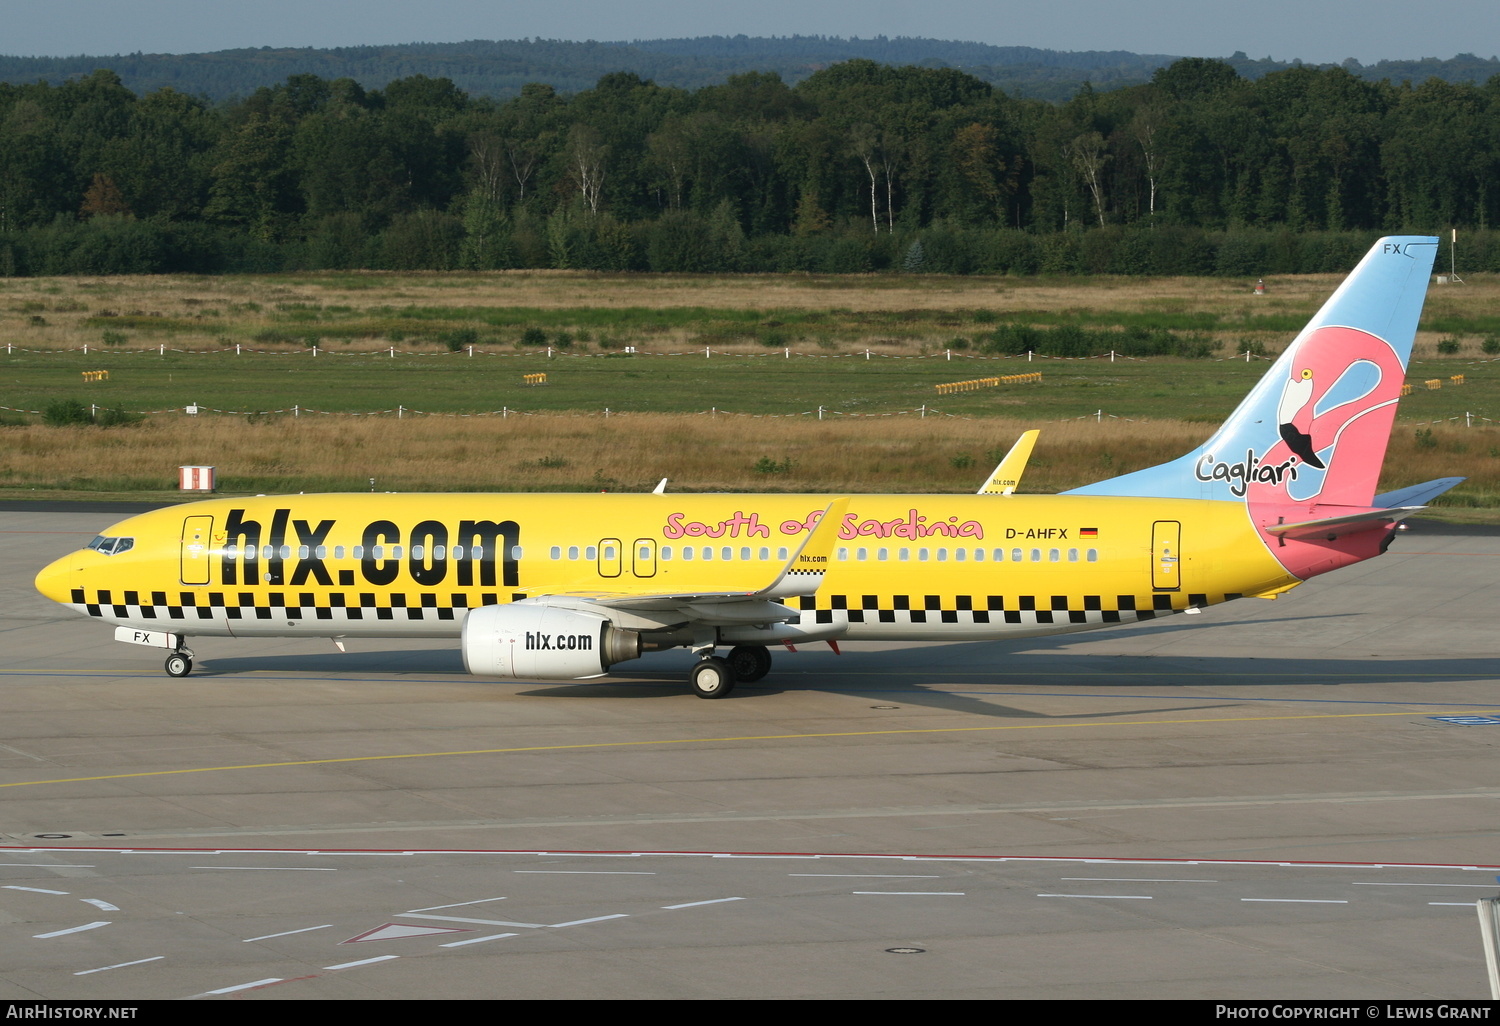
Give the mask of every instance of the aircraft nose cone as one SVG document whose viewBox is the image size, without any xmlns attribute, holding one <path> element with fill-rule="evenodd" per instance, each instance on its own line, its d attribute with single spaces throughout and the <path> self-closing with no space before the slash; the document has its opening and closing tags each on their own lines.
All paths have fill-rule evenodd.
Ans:
<svg viewBox="0 0 1500 1026">
<path fill-rule="evenodd" d="M 70 554 L 51 563 L 40 571 L 35 580 L 35 587 L 44 596 L 56 602 L 63 603 L 71 603 L 71 588 L 74 575 L 74 557 Z"/>
</svg>

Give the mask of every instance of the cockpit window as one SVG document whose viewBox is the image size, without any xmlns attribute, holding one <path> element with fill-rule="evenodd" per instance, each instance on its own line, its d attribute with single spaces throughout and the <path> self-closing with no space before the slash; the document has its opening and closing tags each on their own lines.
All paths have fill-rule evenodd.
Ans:
<svg viewBox="0 0 1500 1026">
<path fill-rule="evenodd" d="M 133 549 L 134 539 L 130 537 L 108 537 L 100 535 L 94 538 L 85 548 L 97 551 L 105 555 L 116 555 Z"/>
</svg>

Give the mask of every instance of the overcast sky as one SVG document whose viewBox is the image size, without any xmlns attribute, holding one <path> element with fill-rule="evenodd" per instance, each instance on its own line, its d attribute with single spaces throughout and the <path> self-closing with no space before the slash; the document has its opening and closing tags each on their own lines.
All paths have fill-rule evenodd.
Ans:
<svg viewBox="0 0 1500 1026">
<path fill-rule="evenodd" d="M 186 53 L 255 46 L 311 47 L 496 39 L 542 38 L 601 41 L 715 35 L 917 36 L 1073 51 L 1110 49 L 1188 56 L 1227 56 L 1240 49 L 1252 57 L 1299 58 L 1311 62 L 1448 57 L 1467 51 L 1486 58 L 1500 51 L 1500 0 L 1128 0 L 755 0 L 734 5 L 701 0 L 206 0 L 0 0 L 0 54 L 21 56 L 104 55 L 133 52 Z"/>
</svg>

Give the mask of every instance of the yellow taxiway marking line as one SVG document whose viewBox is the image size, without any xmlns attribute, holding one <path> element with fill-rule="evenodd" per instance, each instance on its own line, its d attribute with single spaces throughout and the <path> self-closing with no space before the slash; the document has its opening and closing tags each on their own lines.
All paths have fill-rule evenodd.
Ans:
<svg viewBox="0 0 1500 1026">
<path fill-rule="evenodd" d="M 1482 715 L 1472 708 L 1455 711 L 1322 714 L 1192 719 L 1124 721 L 1084 723 L 1021 724 L 973 727 L 921 728 L 804 734 L 762 735 L 605 742 L 439 752 L 345 757 L 151 771 L 72 778 L 2 783 L 0 788 L 61 784 L 228 771 L 279 768 L 364 762 L 607 748 L 786 740 L 803 740 L 881 736 L 1089 727 L 1143 726 L 1388 717 L 1398 716 Z"/>
<path fill-rule="evenodd" d="M 948 677 L 979 676 L 1002 678 L 1072 677 L 1106 675 L 1112 677 L 1135 676 L 1158 678 L 1163 676 L 1216 678 L 1246 676 L 1232 671 L 1146 670 L 1136 671 L 1111 669 L 1095 670 L 1032 671 L 1028 670 L 956 669 L 943 671 Z M 1442 672 L 1291 671 L 1287 672 L 1256 672 L 1255 678 L 1383 677 L 1406 681 L 1431 680 L 1492 680 L 1500 676 L 1494 673 Z M 276 684 L 316 680 L 334 683 L 370 680 L 379 683 L 401 683 L 401 676 L 385 679 L 348 677 L 328 678 L 294 675 L 279 677 L 267 675 L 267 671 L 248 671 L 243 673 L 214 676 L 215 681 Z M 29 675 L 51 677 L 109 677 L 130 680 L 161 681 L 160 671 L 124 671 L 113 673 L 0 667 L 0 674 Z M 867 669 L 850 670 L 830 669 L 805 670 L 787 668 L 776 672 L 806 676 L 908 676 L 917 671 L 899 669 L 889 670 Z M 423 683 L 473 683 L 464 673 L 452 673 L 448 679 L 424 678 Z M 678 686 L 674 680 L 640 680 L 642 684 L 670 687 Z M 1110 658 L 1163 658 L 1118 653 Z M 1184 656 L 1166 658 L 1200 659 L 1212 657 Z M 1089 694 L 1079 696 L 1096 698 L 1113 696 Z M 413 676 L 417 671 L 391 671 Z M 443 674 L 443 670 L 431 670 L 432 675 Z M 1015 686 L 998 682 L 996 686 Z M 1456 658 L 1479 658 L 1475 655 Z M 587 686 L 581 680 L 576 686 Z"/>
</svg>

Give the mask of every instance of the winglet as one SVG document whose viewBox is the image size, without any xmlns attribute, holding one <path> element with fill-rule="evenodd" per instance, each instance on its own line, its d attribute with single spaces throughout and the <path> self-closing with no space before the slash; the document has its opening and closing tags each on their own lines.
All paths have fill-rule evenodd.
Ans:
<svg viewBox="0 0 1500 1026">
<path fill-rule="evenodd" d="M 665 494 L 668 478 L 664 477 L 653 490 L 652 494 Z"/>
<path fill-rule="evenodd" d="M 835 544 L 850 501 L 849 497 L 840 497 L 825 508 L 817 524 L 790 558 L 774 581 L 764 589 L 755 593 L 754 597 L 772 599 L 815 594 L 832 557 Z"/>
<path fill-rule="evenodd" d="M 1007 496 L 1012 495 L 1018 485 L 1039 434 L 1039 430 L 1033 429 L 1023 433 L 977 492 L 977 494 L 998 494 Z"/>
</svg>

